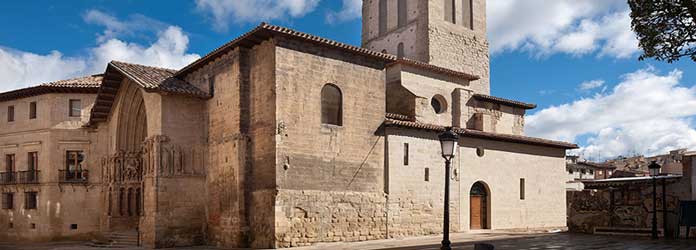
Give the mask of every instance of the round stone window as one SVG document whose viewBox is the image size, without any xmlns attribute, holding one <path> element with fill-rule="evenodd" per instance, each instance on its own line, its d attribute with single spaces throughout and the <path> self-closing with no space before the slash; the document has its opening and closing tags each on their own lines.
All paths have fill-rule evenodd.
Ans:
<svg viewBox="0 0 696 250">
<path fill-rule="evenodd" d="M 447 111 L 447 103 L 445 98 L 441 95 L 435 95 L 431 100 L 431 105 L 433 109 L 437 114 L 441 114 Z"/>
<path fill-rule="evenodd" d="M 484 148 L 482 147 L 478 147 L 477 146 L 476 151 L 477 156 L 482 157 L 484 156 L 485 152 Z"/>
</svg>

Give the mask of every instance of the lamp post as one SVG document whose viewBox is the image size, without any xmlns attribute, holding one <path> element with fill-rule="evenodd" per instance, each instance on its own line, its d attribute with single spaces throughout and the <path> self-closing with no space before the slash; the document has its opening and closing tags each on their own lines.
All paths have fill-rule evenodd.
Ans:
<svg viewBox="0 0 696 250">
<path fill-rule="evenodd" d="M 442 156 L 445 160 L 445 183 L 444 206 L 443 241 L 442 239 L 441 250 L 451 250 L 451 243 L 449 239 L 449 193 L 450 189 L 449 187 L 450 181 L 451 165 L 451 161 L 455 154 L 459 137 L 457 133 L 453 132 L 451 127 L 446 127 L 445 131 L 438 135 L 441 144 Z"/>
<path fill-rule="evenodd" d="M 653 203 L 653 208 L 652 229 L 651 238 L 654 239 L 658 239 L 657 224 L 657 207 L 656 205 L 657 199 L 656 195 L 657 177 L 659 175 L 661 166 L 654 161 L 652 161 L 652 163 L 648 166 L 650 175 L 652 178 L 653 189 L 652 193 Z"/>
</svg>

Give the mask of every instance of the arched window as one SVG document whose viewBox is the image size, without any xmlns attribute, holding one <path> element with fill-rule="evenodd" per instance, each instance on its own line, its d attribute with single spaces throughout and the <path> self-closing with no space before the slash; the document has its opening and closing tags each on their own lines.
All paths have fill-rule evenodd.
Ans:
<svg viewBox="0 0 696 250">
<path fill-rule="evenodd" d="M 342 126 L 342 94 L 340 89 L 336 85 L 330 84 L 325 84 L 321 91 L 321 120 L 322 124 L 328 124 Z"/>
<path fill-rule="evenodd" d="M 109 188 L 108 199 L 108 206 L 107 215 L 110 216 L 111 216 L 112 212 L 112 188 Z"/>
<path fill-rule="evenodd" d="M 407 21 L 407 0 L 398 0 L 397 6 L 398 20 L 398 27 L 402 27 L 406 25 Z"/>
<path fill-rule="evenodd" d="M 403 42 L 400 42 L 397 46 L 397 57 L 399 58 L 403 58 L 404 56 L 404 46 Z"/>
</svg>

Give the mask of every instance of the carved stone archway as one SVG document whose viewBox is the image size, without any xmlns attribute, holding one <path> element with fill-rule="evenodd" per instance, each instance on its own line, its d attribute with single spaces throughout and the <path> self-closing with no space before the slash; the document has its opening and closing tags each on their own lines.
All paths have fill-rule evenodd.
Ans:
<svg viewBox="0 0 696 250">
<path fill-rule="evenodd" d="M 143 157 L 143 146 L 147 137 L 147 115 L 142 90 L 133 84 L 125 83 L 119 97 L 119 104 L 114 116 L 115 120 L 115 152 L 103 159 L 104 170 L 103 175 L 103 182 L 111 192 L 108 196 L 105 207 L 109 207 L 108 215 L 109 229 L 112 231 L 137 229 L 140 219 L 143 214 L 143 179 L 144 174 Z"/>
</svg>

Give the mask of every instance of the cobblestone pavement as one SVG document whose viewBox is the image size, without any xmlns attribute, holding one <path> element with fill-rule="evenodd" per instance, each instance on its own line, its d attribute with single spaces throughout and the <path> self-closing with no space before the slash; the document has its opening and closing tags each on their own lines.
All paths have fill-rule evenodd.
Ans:
<svg viewBox="0 0 696 250">
<path fill-rule="evenodd" d="M 696 250 L 696 240 L 661 240 L 653 241 L 647 238 L 591 235 L 562 233 L 546 234 L 512 233 L 492 232 L 488 233 L 452 234 L 453 249 L 460 250 L 474 250 L 474 243 L 481 242 L 493 244 L 496 250 L 519 250 L 523 249 L 534 250 L 592 250 L 596 249 L 619 250 Z M 435 236 L 394 240 L 385 240 L 351 243 L 336 243 L 322 244 L 310 247 L 292 248 L 292 250 L 317 250 L 322 249 L 345 250 L 438 250 L 440 238 Z M 0 242 L 0 250 L 86 250 L 105 249 L 88 247 L 80 242 L 37 243 L 33 244 L 13 244 Z M 176 250 L 233 250 L 202 246 L 200 247 L 176 248 Z"/>
</svg>

